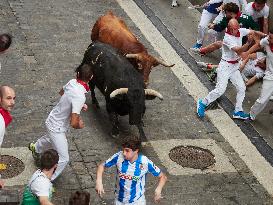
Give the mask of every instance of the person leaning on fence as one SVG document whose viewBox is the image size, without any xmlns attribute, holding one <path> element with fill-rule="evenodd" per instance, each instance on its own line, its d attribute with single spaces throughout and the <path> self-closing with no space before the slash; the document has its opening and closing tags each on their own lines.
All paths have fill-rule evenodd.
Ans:
<svg viewBox="0 0 273 205">
<path fill-rule="evenodd" d="M 50 201 L 52 197 L 53 188 L 52 187 L 51 179 L 57 167 L 58 162 L 59 158 L 57 151 L 52 149 L 50 149 L 46 151 L 41 155 L 41 167 L 33 174 L 24 191 L 23 195 L 23 199 L 21 205 L 53 205 Z"/>
</svg>

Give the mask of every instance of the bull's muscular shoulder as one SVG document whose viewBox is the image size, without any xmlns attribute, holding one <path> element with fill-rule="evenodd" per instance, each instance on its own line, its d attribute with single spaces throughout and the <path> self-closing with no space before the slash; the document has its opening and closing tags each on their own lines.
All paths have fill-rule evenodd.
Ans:
<svg viewBox="0 0 273 205">
<path fill-rule="evenodd" d="M 97 40 L 101 42 L 106 43 L 114 47 L 119 49 L 122 53 L 140 53 L 144 51 L 146 51 L 145 47 L 140 43 L 134 35 L 128 28 L 124 21 L 116 16 L 111 12 L 108 12 L 107 14 L 99 18 L 95 24 L 92 30 L 91 38 L 93 42 L 94 41 Z"/>
</svg>

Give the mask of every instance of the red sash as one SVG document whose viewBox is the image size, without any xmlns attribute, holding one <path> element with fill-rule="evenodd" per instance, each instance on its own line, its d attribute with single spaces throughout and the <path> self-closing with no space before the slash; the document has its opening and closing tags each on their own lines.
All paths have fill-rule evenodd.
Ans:
<svg viewBox="0 0 273 205">
<path fill-rule="evenodd" d="M 252 8 L 256 11 L 256 5 L 254 1 L 252 4 Z"/>
<path fill-rule="evenodd" d="M 77 82 L 82 85 L 84 85 L 82 86 L 86 89 L 87 93 L 90 89 L 87 83 L 79 79 L 77 79 Z"/>
<path fill-rule="evenodd" d="M 232 34 L 228 28 L 226 31 L 227 34 L 232 35 Z M 240 34 L 239 29 L 237 33 L 235 36 L 236 37 L 240 37 Z"/>
<path fill-rule="evenodd" d="M 2 108 L 0 108 L 0 113 L 3 117 L 5 123 L 5 127 L 6 127 L 11 123 L 12 119 L 12 117 L 8 111 Z"/>
</svg>

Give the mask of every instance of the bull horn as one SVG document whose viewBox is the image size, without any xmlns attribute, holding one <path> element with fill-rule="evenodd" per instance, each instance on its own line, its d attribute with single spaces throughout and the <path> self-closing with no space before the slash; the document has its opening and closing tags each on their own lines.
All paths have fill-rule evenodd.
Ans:
<svg viewBox="0 0 273 205">
<path fill-rule="evenodd" d="M 138 60 L 140 56 L 138 55 L 140 54 L 126 54 L 125 57 L 128 58 L 133 58 Z"/>
<path fill-rule="evenodd" d="M 114 98 L 116 95 L 121 94 L 126 94 L 128 92 L 128 88 L 121 88 L 117 89 L 112 92 L 111 91 L 110 98 Z"/>
<path fill-rule="evenodd" d="M 145 91 L 145 95 L 152 95 L 159 98 L 161 100 L 163 100 L 163 96 L 158 92 L 152 89 L 144 89 Z"/>
<path fill-rule="evenodd" d="M 172 67 L 176 64 L 168 64 L 163 60 L 156 57 L 154 57 L 158 63 L 166 67 Z"/>
</svg>

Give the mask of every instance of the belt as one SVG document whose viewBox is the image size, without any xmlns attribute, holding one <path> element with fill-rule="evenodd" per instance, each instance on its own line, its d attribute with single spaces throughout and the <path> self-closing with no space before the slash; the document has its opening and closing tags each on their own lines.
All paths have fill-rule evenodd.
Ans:
<svg viewBox="0 0 273 205">
<path fill-rule="evenodd" d="M 231 64 L 235 64 L 239 62 L 238 60 L 229 61 L 224 59 L 221 59 Z"/>
</svg>

